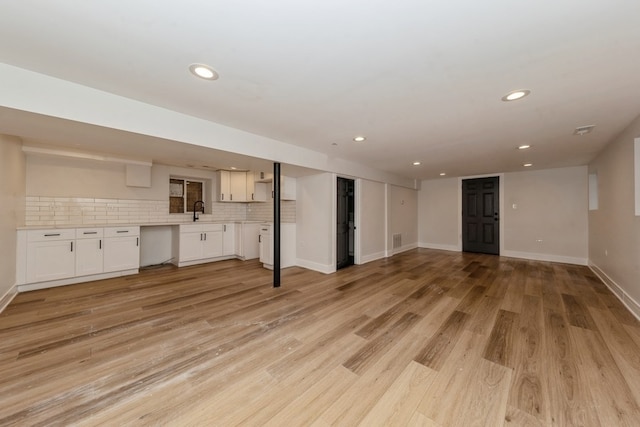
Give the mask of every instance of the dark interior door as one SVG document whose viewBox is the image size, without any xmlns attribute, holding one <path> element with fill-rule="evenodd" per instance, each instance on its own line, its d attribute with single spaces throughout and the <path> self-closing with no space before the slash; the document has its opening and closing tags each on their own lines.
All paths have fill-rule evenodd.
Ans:
<svg viewBox="0 0 640 427">
<path fill-rule="evenodd" d="M 337 181 L 337 241 L 336 239 L 337 263 L 336 268 L 340 269 L 354 264 L 354 240 L 355 232 L 354 216 L 355 210 L 354 181 L 350 179 L 338 178 Z"/>
<path fill-rule="evenodd" d="M 483 178 L 462 180 L 462 217 L 463 251 L 500 255 L 499 241 L 499 223 L 500 219 L 499 204 L 499 177 Z"/>
</svg>

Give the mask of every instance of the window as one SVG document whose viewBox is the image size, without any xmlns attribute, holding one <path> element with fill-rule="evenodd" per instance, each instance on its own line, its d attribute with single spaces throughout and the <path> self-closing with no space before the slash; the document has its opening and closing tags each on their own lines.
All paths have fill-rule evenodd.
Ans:
<svg viewBox="0 0 640 427">
<path fill-rule="evenodd" d="M 170 189 L 169 193 L 170 209 L 169 213 L 182 213 L 193 212 L 193 207 L 196 201 L 204 201 L 204 182 L 192 179 L 174 178 L 170 178 Z"/>
</svg>

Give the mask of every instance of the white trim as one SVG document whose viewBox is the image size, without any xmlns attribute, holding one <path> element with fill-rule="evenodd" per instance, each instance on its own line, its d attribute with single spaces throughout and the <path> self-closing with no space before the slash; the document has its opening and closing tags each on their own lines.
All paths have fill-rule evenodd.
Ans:
<svg viewBox="0 0 640 427">
<path fill-rule="evenodd" d="M 44 282 L 22 284 L 18 286 L 18 292 L 22 292 L 49 288 L 93 281 L 130 275 L 139 273 L 139 268 L 128 270 L 84 276 L 75 277 Z"/>
<path fill-rule="evenodd" d="M 385 250 L 371 254 L 363 255 L 360 258 L 360 262 L 357 264 L 363 264 L 381 259 L 385 258 L 386 254 Z"/>
<path fill-rule="evenodd" d="M 448 251 L 461 252 L 461 248 L 458 247 L 458 245 L 453 245 L 441 244 L 424 242 L 420 242 L 417 247 L 424 248 L 440 250 Z"/>
<path fill-rule="evenodd" d="M 640 217 L 640 138 L 634 138 L 634 183 L 635 205 L 635 215 Z"/>
<path fill-rule="evenodd" d="M 399 248 L 391 249 L 390 252 L 389 256 L 394 256 L 394 255 L 414 249 L 418 248 L 418 244 L 415 242 L 405 245 L 404 245 Z"/>
<path fill-rule="evenodd" d="M 336 273 L 336 267 L 333 265 L 327 265 L 314 262 L 306 260 L 298 259 L 296 261 L 296 265 L 300 267 L 319 272 L 326 274 Z"/>
<path fill-rule="evenodd" d="M 545 261 L 569 264 L 581 265 L 588 266 L 588 258 L 571 257 L 558 255 L 538 253 L 523 252 L 519 251 L 505 250 L 501 252 L 501 256 L 508 257 L 541 261 Z"/>
<path fill-rule="evenodd" d="M 639 321 L 640 319 L 640 304 L 625 292 L 623 288 L 612 279 L 601 269 L 593 263 L 589 263 L 589 267 L 623 304 Z"/>
<path fill-rule="evenodd" d="M 8 290 L 2 298 L 0 298 L 0 312 L 1 314 L 4 310 L 11 302 L 18 293 L 18 290 L 16 285 L 14 285 Z"/>
</svg>

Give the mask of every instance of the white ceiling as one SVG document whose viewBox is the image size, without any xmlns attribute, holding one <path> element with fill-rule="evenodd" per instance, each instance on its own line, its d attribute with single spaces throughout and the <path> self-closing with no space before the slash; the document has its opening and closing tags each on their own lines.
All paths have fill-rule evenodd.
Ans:
<svg viewBox="0 0 640 427">
<path fill-rule="evenodd" d="M 640 1 L 629 0 L 445 1 L 308 0 L 169 1 L 3 0 L 0 4 L 0 62 L 33 71 L 219 123 L 410 178 L 436 178 L 441 171 L 456 176 L 523 170 L 522 163 L 531 162 L 539 169 L 585 164 L 640 113 Z M 56 121 L 47 117 L 0 110 L 0 132 L 23 136 L 31 145 L 52 144 L 96 151 L 96 140 L 114 139 L 106 128 Z M 189 165 L 202 157 L 201 149 L 168 142 L 154 146 L 154 161 Z M 139 157 L 144 151 L 144 137 L 130 134 L 132 144 L 102 144 L 110 154 Z M 197 79 L 187 72 L 189 64 L 208 63 L 221 74 L 213 83 Z M 501 102 L 502 95 L 520 88 L 531 89 L 531 96 L 511 103 Z M 572 136 L 575 127 L 596 124 L 593 134 Z M 367 141 L 356 145 L 351 139 L 356 135 L 366 135 Z M 517 151 L 517 145 L 532 144 L 531 150 Z M 422 166 L 410 165 L 418 159 Z"/>
</svg>

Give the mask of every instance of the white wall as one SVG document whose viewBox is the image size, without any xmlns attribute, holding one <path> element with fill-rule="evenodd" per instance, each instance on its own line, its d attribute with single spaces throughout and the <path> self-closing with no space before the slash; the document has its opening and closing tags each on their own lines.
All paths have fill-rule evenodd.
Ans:
<svg viewBox="0 0 640 427">
<path fill-rule="evenodd" d="M 504 189 L 504 208 L 501 214 L 504 233 L 501 255 L 515 257 L 581 264 L 587 264 L 588 230 L 588 187 L 587 168 L 579 167 L 508 173 L 501 178 L 501 185 Z M 458 227 L 461 221 L 459 180 L 454 179 L 423 180 L 420 198 L 420 246 L 454 250 L 461 248 Z"/>
<path fill-rule="evenodd" d="M 297 265 L 314 270 L 328 273 L 336 271 L 335 260 L 335 225 L 333 219 L 335 215 L 336 183 L 336 175 L 331 172 L 297 178 L 296 222 L 297 244 L 296 251 Z"/>
<path fill-rule="evenodd" d="M 388 256 L 397 253 L 417 247 L 418 241 L 418 191 L 412 189 L 391 185 L 387 185 L 387 198 L 388 202 L 387 209 L 388 214 L 387 239 L 387 246 Z M 400 248 L 393 249 L 393 234 L 401 234 L 402 238 L 402 244 Z"/>
<path fill-rule="evenodd" d="M 418 193 L 418 215 L 419 246 L 430 248 L 456 251 L 460 250 L 458 243 L 459 212 L 458 207 L 458 185 L 459 181 L 456 177 L 422 181 L 421 189 Z"/>
<path fill-rule="evenodd" d="M 360 264 L 386 257 L 386 185 L 382 183 L 366 180 L 358 180 L 356 183 L 356 216 L 357 238 L 360 242 L 359 246 L 360 254 Z"/>
<path fill-rule="evenodd" d="M 588 258 L 588 177 L 586 165 L 581 167 L 564 168 L 504 174 L 505 211 L 502 215 L 504 226 L 504 246 L 503 255 L 532 259 L 548 260 L 586 265 Z"/>
<path fill-rule="evenodd" d="M 590 263 L 622 300 L 640 317 L 640 217 L 634 214 L 634 139 L 640 137 L 640 115 L 630 125 L 624 132 L 607 146 L 589 166 L 589 173 L 598 173 L 598 210 L 589 211 L 589 253 Z"/>
<path fill-rule="evenodd" d="M 26 171 L 25 160 L 20 139 L 8 136 L 0 135 L 0 262 L 0 309 L 1 311 L 15 293 L 16 273 L 16 228 L 23 225 L 24 221 L 25 191 L 25 179 Z"/>
</svg>

